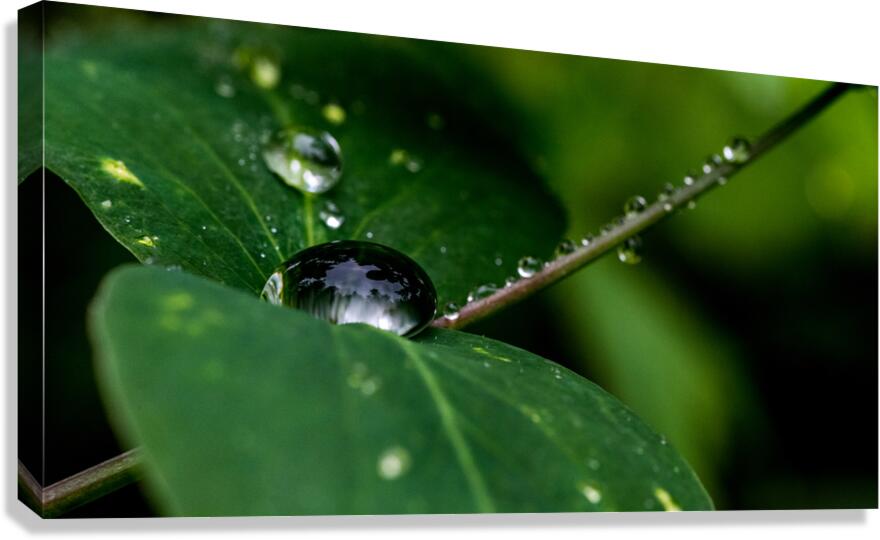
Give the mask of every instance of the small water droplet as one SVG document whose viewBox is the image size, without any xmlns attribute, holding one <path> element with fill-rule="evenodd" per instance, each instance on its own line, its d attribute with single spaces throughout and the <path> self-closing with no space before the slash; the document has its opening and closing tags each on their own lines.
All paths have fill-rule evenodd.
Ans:
<svg viewBox="0 0 880 540">
<path fill-rule="evenodd" d="M 572 240 L 568 239 L 563 239 L 557 246 L 555 250 L 555 257 L 561 257 L 573 253 L 577 248 L 576 244 Z"/>
<path fill-rule="evenodd" d="M 363 323 L 404 336 L 414 336 L 433 319 L 436 305 L 436 291 L 428 276 L 417 263 L 405 255 L 388 247 L 368 242 L 346 240 L 322 244 L 305 249 L 281 265 L 269 279 L 263 290 L 263 298 L 271 303 L 301 309 L 319 318 L 335 324 Z"/>
<path fill-rule="evenodd" d="M 727 162 L 739 164 L 745 162 L 750 158 L 751 152 L 750 143 L 745 138 L 739 137 L 734 137 L 723 149 L 722 153 L 723 157 Z"/>
<path fill-rule="evenodd" d="M 260 258 L 264 259 L 266 258 L 266 254 L 263 252 L 262 252 L 259 254 Z"/>
<path fill-rule="evenodd" d="M 205 231 L 206 229 L 207 231 L 207 227 L 206 225 L 202 225 L 201 228 L 201 230 Z"/>
<path fill-rule="evenodd" d="M 276 234 L 278 233 L 278 229 L 274 226 L 270 228 L 270 231 L 273 233 L 271 234 Z"/>
<path fill-rule="evenodd" d="M 589 234 L 585 236 L 580 240 L 581 246 L 585 247 L 590 245 L 594 240 L 594 236 L 590 234 Z"/>
<path fill-rule="evenodd" d="M 345 219 L 337 205 L 331 201 L 325 199 L 322 208 L 319 212 L 319 217 L 324 224 L 331 230 L 336 230 L 344 223 Z"/>
<path fill-rule="evenodd" d="M 504 284 L 505 288 L 509 287 L 515 284 L 519 279 L 518 277 L 510 276 L 505 279 L 505 280 Z"/>
<path fill-rule="evenodd" d="M 220 96 L 226 98 L 231 98 L 235 96 L 236 92 L 236 88 L 228 77 L 220 77 L 215 84 L 214 88 L 216 93 Z"/>
<path fill-rule="evenodd" d="M 100 204 L 103 209 L 110 209 L 112 206 L 112 201 L 110 200 L 105 200 L 100 203 Z"/>
<path fill-rule="evenodd" d="M 322 108 L 322 114 L 327 121 L 335 125 L 340 125 L 346 121 L 346 112 L 341 106 L 335 103 L 329 103 Z"/>
<path fill-rule="evenodd" d="M 444 306 L 443 311 L 443 316 L 447 319 L 451 321 L 457 320 L 460 315 L 460 309 L 459 305 L 453 302 L 449 302 Z"/>
<path fill-rule="evenodd" d="M 618 259 L 622 262 L 628 264 L 636 264 L 641 261 L 642 241 L 639 236 L 633 236 L 626 239 L 618 248 Z"/>
<path fill-rule="evenodd" d="M 695 181 L 694 175 L 690 174 L 687 174 L 683 179 L 683 184 L 687 186 L 693 185 Z"/>
<path fill-rule="evenodd" d="M 383 451 L 378 458 L 377 466 L 377 470 L 380 477 L 385 480 L 395 480 L 407 472 L 411 464 L 411 458 L 409 452 L 404 448 L 400 446 L 393 446 Z"/>
<path fill-rule="evenodd" d="M 342 174 L 342 160 L 340 146 L 330 133 L 301 128 L 290 128 L 278 132 L 263 152 L 264 160 L 269 169 L 275 173 L 288 185 L 309 193 L 324 193 L 337 184 Z"/>
<path fill-rule="evenodd" d="M 371 239 L 374 237 L 374 233 L 370 231 L 367 231 L 365 235 L 367 239 Z"/>
<path fill-rule="evenodd" d="M 447 247 L 445 246 L 440 246 L 439 250 L 441 254 L 446 254 L 447 252 Z"/>
<path fill-rule="evenodd" d="M 592 470 L 598 470 L 600 467 L 600 461 L 594 458 L 590 458 L 587 462 L 587 466 Z"/>
<path fill-rule="evenodd" d="M 498 286 L 492 283 L 488 283 L 477 287 L 470 292 L 467 297 L 467 302 L 473 302 L 487 297 L 493 294 L 498 291 Z"/>
<path fill-rule="evenodd" d="M 726 185 L 727 181 L 728 183 L 728 178 L 724 176 L 719 176 L 716 181 L 720 186 Z"/>
<path fill-rule="evenodd" d="M 503 265 L 503 259 L 500 257 L 496 257 L 494 260 L 494 264 L 499 267 Z"/>
<path fill-rule="evenodd" d="M 527 256 L 520 259 L 517 266 L 517 273 L 524 278 L 530 278 L 542 268 L 543 264 L 541 260 L 535 257 Z"/>
<path fill-rule="evenodd" d="M 582 494 L 589 502 L 593 504 L 597 504 L 601 502 L 602 496 L 601 492 L 594 486 L 586 483 L 581 485 L 580 490 Z"/>
<path fill-rule="evenodd" d="M 695 200 L 691 199 L 693 200 L 688 201 L 687 205 L 686 206 L 688 210 L 692 210 L 696 208 L 697 204 Z"/>
<path fill-rule="evenodd" d="M 412 158 L 407 161 L 406 165 L 406 169 L 411 173 L 415 173 L 419 172 L 422 168 L 422 163 L 419 159 Z"/>
<path fill-rule="evenodd" d="M 646 200 L 637 194 L 626 201 L 623 208 L 625 216 L 628 218 L 632 218 L 643 212 L 647 205 Z"/>
<path fill-rule="evenodd" d="M 724 163 L 724 161 L 719 154 L 713 154 L 707 158 L 706 162 L 702 165 L 702 170 L 704 174 L 708 174 L 712 172 L 716 168 L 720 165 Z"/>
</svg>

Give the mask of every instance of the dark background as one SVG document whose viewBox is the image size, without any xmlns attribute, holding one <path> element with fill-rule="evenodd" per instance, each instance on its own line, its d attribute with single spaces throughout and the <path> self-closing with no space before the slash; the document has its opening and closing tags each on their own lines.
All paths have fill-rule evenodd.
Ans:
<svg viewBox="0 0 880 540">
<path fill-rule="evenodd" d="M 689 210 L 646 233 L 644 261 L 636 266 L 621 265 L 610 255 L 550 289 L 468 330 L 509 342 L 574 369 L 609 390 L 670 439 L 694 467 L 720 509 L 855 508 L 877 507 L 877 91 L 871 88 L 851 92 L 808 127 Z M 495 87 L 498 98 L 480 109 L 501 131 L 509 132 L 568 209 L 570 237 L 578 238 L 618 215 L 623 201 L 637 192 L 652 198 L 666 181 L 676 182 L 735 134 L 757 135 L 826 87 L 824 82 L 476 47 L 443 46 L 411 42 L 451 65 L 446 77 L 481 75 L 477 83 Z M 20 459 L 47 485 L 120 453 L 96 390 L 85 323 L 86 309 L 103 275 L 116 265 L 136 260 L 104 231 L 71 188 L 49 172 L 45 179 L 46 287 L 45 470 L 40 449 L 41 429 L 39 327 L 41 180 L 38 172 L 19 185 L 20 247 L 19 289 Z M 136 485 L 73 512 L 70 517 L 152 514 Z M 156 17 L 163 24 L 174 24 L 174 18 Z"/>
</svg>

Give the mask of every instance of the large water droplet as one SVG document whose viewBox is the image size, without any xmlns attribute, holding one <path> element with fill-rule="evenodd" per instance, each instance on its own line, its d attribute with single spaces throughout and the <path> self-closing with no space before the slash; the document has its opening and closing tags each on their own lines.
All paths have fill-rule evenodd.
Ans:
<svg viewBox="0 0 880 540">
<path fill-rule="evenodd" d="M 280 266 L 267 282 L 262 295 L 268 302 L 301 309 L 319 318 L 335 324 L 363 323 L 404 336 L 412 336 L 422 330 L 433 318 L 436 305 L 436 292 L 430 278 L 417 263 L 405 255 L 389 247 L 369 242 L 347 240 L 327 243 L 305 249 Z"/>
<path fill-rule="evenodd" d="M 740 164 L 748 160 L 751 153 L 750 144 L 745 138 L 737 137 L 730 141 L 723 149 L 722 154 L 724 158 L 727 162 Z"/>
<path fill-rule="evenodd" d="M 625 216 L 628 218 L 632 218 L 644 211 L 647 205 L 646 200 L 637 194 L 626 201 L 623 208 Z"/>
<path fill-rule="evenodd" d="M 319 217 L 324 224 L 329 228 L 336 231 L 344 222 L 345 218 L 338 206 L 331 201 L 327 200 L 323 202 L 322 208 L 319 212 Z"/>
<path fill-rule="evenodd" d="M 263 155 L 266 165 L 288 185 L 309 193 L 324 193 L 338 183 L 342 173 L 342 160 L 340 147 L 337 142 L 329 133 L 301 128 L 290 128 L 278 132 L 265 148 Z"/>
<path fill-rule="evenodd" d="M 622 262 L 628 264 L 636 264 L 641 261 L 642 241 L 639 236 L 632 236 L 624 241 L 618 248 L 618 259 Z"/>
<path fill-rule="evenodd" d="M 541 260 L 535 257 L 527 256 L 520 259 L 517 266 L 517 271 L 520 276 L 524 278 L 530 278 L 544 266 Z"/>
<path fill-rule="evenodd" d="M 493 294 L 498 291 L 498 287 L 493 283 L 488 283 L 477 287 L 470 292 L 467 297 L 467 302 L 473 302 L 487 297 Z"/>
</svg>

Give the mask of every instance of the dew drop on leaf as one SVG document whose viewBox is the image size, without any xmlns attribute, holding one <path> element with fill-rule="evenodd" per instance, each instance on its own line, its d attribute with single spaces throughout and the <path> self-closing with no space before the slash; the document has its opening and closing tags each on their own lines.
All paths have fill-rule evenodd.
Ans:
<svg viewBox="0 0 880 540">
<path fill-rule="evenodd" d="M 407 472 L 411 463 L 411 458 L 409 453 L 405 448 L 398 446 L 394 446 L 383 451 L 380 455 L 377 464 L 377 471 L 380 477 L 385 480 L 393 480 L 398 478 Z"/>
<path fill-rule="evenodd" d="M 322 114 L 327 121 L 335 125 L 340 125 L 346 121 L 346 111 L 339 105 L 335 103 L 329 103 L 322 108 Z"/>
<path fill-rule="evenodd" d="M 436 305 L 436 291 L 429 277 L 417 263 L 405 255 L 389 247 L 369 242 L 346 240 L 322 244 L 305 249 L 281 265 L 269 278 L 262 292 L 262 297 L 269 302 L 303 310 L 318 318 L 336 324 L 363 323 L 404 336 L 412 336 L 424 329 L 434 316 Z"/>
<path fill-rule="evenodd" d="M 330 229 L 335 230 L 339 228 L 344 223 L 345 219 L 341 211 L 336 204 L 331 201 L 327 200 L 323 202 L 321 210 L 319 212 L 319 217 L 324 224 Z"/>
<path fill-rule="evenodd" d="M 594 239 L 593 235 L 589 234 L 582 238 L 580 242 L 583 247 L 589 246 L 594 240 Z"/>
<path fill-rule="evenodd" d="M 342 163 L 341 150 L 336 140 L 329 133 L 303 128 L 288 128 L 277 133 L 263 150 L 263 158 L 268 168 L 275 173 L 287 184 L 308 193 L 324 193 L 337 184 L 342 174 Z"/>
<path fill-rule="evenodd" d="M 517 266 L 517 273 L 524 278 L 529 278 L 531 277 L 542 268 L 543 264 L 541 260 L 535 257 L 527 256 L 520 259 Z"/>
</svg>

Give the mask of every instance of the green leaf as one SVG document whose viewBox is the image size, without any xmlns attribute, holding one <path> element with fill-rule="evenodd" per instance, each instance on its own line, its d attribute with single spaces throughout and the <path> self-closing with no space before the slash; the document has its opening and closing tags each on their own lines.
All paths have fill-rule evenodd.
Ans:
<svg viewBox="0 0 880 540">
<path fill-rule="evenodd" d="M 40 167 L 42 157 L 43 119 L 42 115 L 43 79 L 42 47 L 44 3 L 38 3 L 19 10 L 18 17 L 18 177 L 19 183 Z"/>
<path fill-rule="evenodd" d="M 518 512 L 615 510 L 712 509 L 712 504 L 693 472 L 675 450 L 614 398 L 576 374 L 522 350 L 484 338 L 457 332 L 430 330 L 413 342 L 367 326 L 333 326 L 295 310 L 268 305 L 250 296 L 201 278 L 142 266 L 117 270 L 105 281 L 90 314 L 105 399 L 118 427 L 135 443 L 144 445 L 149 482 L 163 511 L 181 515 L 228 515 Z"/>
<path fill-rule="evenodd" d="M 477 123 L 458 99 L 459 89 L 442 86 L 431 73 L 432 45 L 364 35 L 240 23 L 216 23 L 180 18 L 158 27 L 119 20 L 109 30 L 54 37 L 46 62 L 47 166 L 72 185 L 108 231 L 143 262 L 176 266 L 245 290 L 258 292 L 275 266 L 308 245 L 336 239 L 370 239 L 399 249 L 418 261 L 433 279 L 442 300 L 461 301 L 473 285 L 502 281 L 523 254 L 547 255 L 564 229 L 563 212 L 538 179 L 490 125 Z M 265 138 L 288 125 L 330 131 L 342 148 L 344 166 L 341 184 L 322 196 L 308 198 L 282 182 L 264 164 L 261 154 Z M 324 226 L 319 214 L 327 199 L 339 206 L 346 221 L 336 230 Z M 280 68 L 280 82 L 270 89 L 272 79 L 254 65 Z"/>
</svg>

